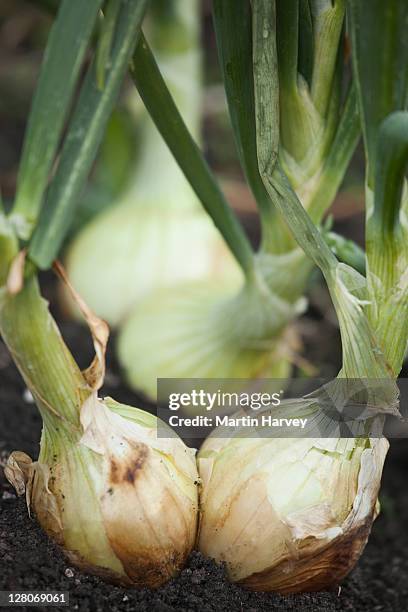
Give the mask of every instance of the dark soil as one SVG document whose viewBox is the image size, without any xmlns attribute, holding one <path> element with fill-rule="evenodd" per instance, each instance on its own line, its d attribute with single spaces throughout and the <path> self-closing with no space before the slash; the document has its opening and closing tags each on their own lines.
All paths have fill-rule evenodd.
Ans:
<svg viewBox="0 0 408 612">
<path fill-rule="evenodd" d="M 60 550 L 46 537 L 34 520 L 29 518 L 24 500 L 16 498 L 0 470 L 0 590 L 43 590 L 70 591 L 70 610 L 89 611 L 123 611 L 132 610 L 221 612 L 271 610 L 294 611 L 397 611 L 406 609 L 408 595 L 408 490 L 406 486 L 408 470 L 408 445 L 405 440 L 392 442 L 385 469 L 382 492 L 382 512 L 374 526 L 369 543 L 357 567 L 338 591 L 285 597 L 274 594 L 252 593 L 229 583 L 222 567 L 196 553 L 192 554 L 186 567 L 179 576 L 157 591 L 124 589 L 112 586 L 95 577 L 79 572 L 68 564 Z M 33 457 L 37 456 L 41 422 L 34 405 L 27 400 L 24 385 L 4 346 L 0 343 L 0 461 L 4 461 L 11 450 L 24 450 Z M 112 354 L 111 341 L 105 394 L 112 394 L 117 400 L 141 406 L 142 402 L 121 383 L 118 369 Z M 84 366 L 91 357 L 92 349 L 82 327 L 72 323 L 63 323 L 61 327 L 67 341 Z M 335 368 L 338 356 L 337 332 L 327 319 L 318 323 L 325 326 L 326 354 L 319 355 L 326 368 Z M 315 335 L 314 322 L 306 318 L 300 323 L 310 357 L 314 362 L 314 351 L 309 338 Z"/>
</svg>

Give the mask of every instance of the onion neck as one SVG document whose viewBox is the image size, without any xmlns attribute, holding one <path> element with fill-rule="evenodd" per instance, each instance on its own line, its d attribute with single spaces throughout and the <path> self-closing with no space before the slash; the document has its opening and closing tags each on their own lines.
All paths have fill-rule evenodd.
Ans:
<svg viewBox="0 0 408 612">
<path fill-rule="evenodd" d="M 54 320 L 49 311 L 47 302 L 41 297 L 37 278 L 34 273 L 25 278 L 22 290 L 15 294 L 10 294 L 4 284 L 0 290 L 0 328 L 1 334 L 27 386 L 34 398 L 42 416 L 45 429 L 51 435 L 65 432 L 69 437 L 78 439 L 81 433 L 80 420 L 80 409 L 85 399 L 89 396 L 90 390 L 80 370 L 65 343 Z"/>
<path fill-rule="evenodd" d="M 386 358 L 394 377 L 398 376 L 405 358 L 408 339 L 408 208 L 408 190 L 405 184 L 405 191 L 402 197 L 402 204 L 399 221 L 395 227 L 387 228 L 385 222 L 375 215 L 372 192 L 367 188 L 366 192 L 370 203 L 368 207 L 366 239 L 367 263 L 367 277 L 370 305 L 368 312 L 368 316 L 375 333 L 378 343 Z"/>
</svg>

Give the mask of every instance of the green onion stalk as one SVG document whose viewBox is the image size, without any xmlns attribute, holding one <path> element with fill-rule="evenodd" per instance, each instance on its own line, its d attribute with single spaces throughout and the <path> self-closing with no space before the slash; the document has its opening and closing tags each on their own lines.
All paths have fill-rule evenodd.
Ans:
<svg viewBox="0 0 408 612">
<path fill-rule="evenodd" d="M 320 410 L 323 388 L 300 400 L 285 400 L 272 416 L 306 417 L 312 426 L 303 438 L 259 438 L 259 430 L 229 434 L 224 430 L 214 431 L 199 452 L 199 469 L 202 480 L 199 548 L 204 553 L 226 563 L 231 579 L 250 589 L 285 593 L 326 589 L 338 585 L 354 566 L 365 547 L 372 524 L 379 511 L 378 494 L 388 443 L 381 433 L 384 415 L 398 413 L 398 391 L 396 379 L 401 369 L 408 340 L 408 233 L 405 171 L 408 159 L 407 71 L 408 47 L 404 29 L 408 19 L 408 7 L 405 1 L 351 0 L 348 5 L 352 42 L 353 70 L 365 143 L 367 192 L 366 203 L 366 275 L 335 259 L 320 231 L 289 182 L 283 161 L 277 154 L 278 140 L 271 142 L 270 133 L 277 133 L 279 110 L 277 99 L 278 80 L 271 71 L 279 54 L 279 2 L 253 0 L 253 57 L 257 127 L 256 131 L 259 171 L 268 194 L 286 222 L 298 244 L 323 273 L 338 317 L 342 340 L 343 364 L 337 378 L 328 385 L 336 406 L 342 405 L 357 420 L 356 404 L 361 403 L 365 413 L 352 437 L 324 436 L 333 420 Z"/>
<path fill-rule="evenodd" d="M 297 356 L 299 342 L 291 324 L 306 307 L 304 294 L 313 264 L 296 242 L 285 220 L 279 217 L 259 172 L 256 139 L 256 116 L 252 62 L 252 10 L 250 2 L 214 0 L 213 13 L 220 62 L 239 159 L 259 209 L 262 237 L 259 252 L 253 252 L 238 226 L 232 243 L 208 206 L 204 204 L 243 268 L 243 279 L 238 287 L 235 278 L 213 279 L 185 283 L 173 289 L 162 289 L 141 300 L 121 328 L 118 343 L 118 354 L 129 383 L 151 398 L 156 397 L 156 378 L 288 378 L 293 362 L 300 362 Z M 345 0 L 301 2 L 291 0 L 277 3 L 277 55 L 269 69 L 268 84 L 277 70 L 280 87 L 276 102 L 280 121 L 274 132 L 268 127 L 268 139 L 279 144 L 276 153 L 291 187 L 315 223 L 320 224 L 339 188 L 360 134 L 355 85 L 346 83 Z M 165 112 L 168 122 L 175 120 L 165 110 L 170 103 L 162 89 L 155 91 L 153 59 L 141 47 L 135 58 L 132 72 L 137 88 L 162 135 L 170 128 L 163 125 Z M 194 154 L 181 144 L 175 153 L 187 176 L 193 174 Z M 188 226 L 182 220 L 180 230 L 189 233 Z M 227 205 L 223 202 L 218 205 L 220 210 Z M 193 189 L 197 181 L 192 175 Z"/>
<path fill-rule="evenodd" d="M 171 287 L 178 283 L 205 278 L 216 280 L 227 277 L 237 284 L 241 278 L 239 269 L 209 218 L 203 211 L 191 188 L 161 138 L 149 116 L 141 113 L 139 97 L 134 89 L 125 102 L 137 125 L 138 149 L 134 168 L 121 194 L 107 209 L 82 228 L 68 248 L 65 264 L 71 281 L 93 310 L 112 326 L 118 326 L 134 311 L 139 300 L 158 288 Z M 173 0 L 169 2 L 152 3 L 146 33 L 182 115 L 195 139 L 200 140 L 202 98 L 199 5 L 198 0 Z"/>
<path fill-rule="evenodd" d="M 147 2 L 142 0 L 112 0 L 106 3 L 94 53 L 76 101 L 74 97 L 85 54 L 95 43 L 95 26 L 103 4 L 101 0 L 63 0 L 51 30 L 25 136 L 15 201 L 9 215 L 0 210 L 0 332 L 41 414 L 43 425 L 38 459 L 34 461 L 24 453 L 15 451 L 10 456 L 4 473 L 20 495 L 25 494 L 28 507 L 47 534 L 61 546 L 69 561 L 82 569 L 123 585 L 155 588 L 173 576 L 183 565 L 195 542 L 197 517 L 197 472 L 194 452 L 169 430 L 169 438 L 157 438 L 157 418 L 135 408 L 98 395 L 104 376 L 104 360 L 108 331 L 107 324 L 94 315 L 77 294 L 73 294 L 91 329 L 96 355 L 90 367 L 82 372 L 67 347 L 40 291 L 37 272 L 50 267 L 69 228 L 75 207 L 115 103 L 138 37 Z M 72 110 L 64 138 L 63 130 L 71 106 Z M 64 277 L 61 267 L 54 265 Z"/>
</svg>

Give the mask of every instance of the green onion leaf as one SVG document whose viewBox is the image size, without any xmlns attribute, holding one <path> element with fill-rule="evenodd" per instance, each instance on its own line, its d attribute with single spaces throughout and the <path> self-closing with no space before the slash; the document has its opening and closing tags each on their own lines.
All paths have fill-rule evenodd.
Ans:
<svg viewBox="0 0 408 612">
<path fill-rule="evenodd" d="M 289 94 L 297 92 L 298 70 L 298 51 L 299 29 L 299 0 L 277 0 L 276 7 L 276 18 L 277 22 L 276 33 L 276 40 L 278 49 L 279 63 L 279 78 L 281 90 L 288 90 Z"/>
<path fill-rule="evenodd" d="M 315 125 L 316 121 L 316 113 L 311 103 L 308 88 L 299 76 L 298 68 L 299 12 L 299 0 L 276 0 L 276 39 L 278 62 L 280 110 L 280 128 L 281 144 L 291 157 L 301 164 L 307 155 L 315 135 L 318 130 Z"/>
<path fill-rule="evenodd" d="M 406 277 L 408 265 L 408 234 L 406 228 L 406 202 L 402 204 L 403 179 L 407 153 L 407 122 L 404 110 L 407 105 L 408 83 L 408 3 L 404 0 L 350 0 L 350 7 L 354 78 L 357 84 L 367 162 L 367 177 L 366 203 L 367 213 L 366 236 L 367 268 L 370 305 L 368 315 L 380 346 L 394 375 L 399 373 L 404 357 L 408 336 L 408 291 Z"/>
<path fill-rule="evenodd" d="M 226 201 L 215 180 L 201 152 L 194 141 L 185 124 L 162 77 L 159 69 L 145 38 L 141 37 L 133 57 L 131 65 L 131 75 L 149 113 L 166 143 L 199 199 L 221 233 L 229 247 L 244 271 L 248 275 L 252 274 L 254 263 L 253 251 L 247 238 L 238 220 Z"/>
<path fill-rule="evenodd" d="M 274 3 L 267 0 L 253 0 L 254 70 L 255 98 L 259 170 L 268 193 L 289 226 L 297 242 L 305 252 L 321 269 L 324 275 L 329 279 L 337 261 L 291 187 L 277 160 L 277 152 L 273 145 L 275 138 L 271 141 L 270 134 L 274 134 L 279 124 L 279 83 L 277 75 L 276 22 L 276 13 Z"/>
<path fill-rule="evenodd" d="M 408 204 L 406 193 L 406 183 L 405 176 L 408 160 L 408 112 L 397 111 L 387 117 L 381 124 L 377 138 L 377 155 L 375 175 L 374 204 L 374 211 L 367 221 L 367 254 L 372 308 L 370 310 L 371 319 L 381 346 L 394 373 L 398 375 L 404 360 L 408 338 L 408 286 L 407 281 L 408 259 L 408 232 L 406 224 Z"/>
<path fill-rule="evenodd" d="M 41 268 L 48 268 L 57 254 L 71 223 L 81 190 L 94 160 L 108 120 L 113 108 L 138 37 L 148 0 L 126 0 L 123 4 L 118 19 L 111 60 L 111 66 L 107 72 L 104 90 L 100 91 L 96 81 L 95 62 L 89 69 L 64 143 L 58 168 L 50 186 L 45 206 L 41 213 L 40 219 L 29 248 L 30 257 Z"/>
<path fill-rule="evenodd" d="M 347 239 L 336 233 L 331 231 L 323 234 L 328 245 L 339 261 L 350 266 L 363 275 L 365 275 L 366 267 L 366 259 L 365 252 L 353 240 Z"/>
<path fill-rule="evenodd" d="M 52 168 L 62 132 L 76 85 L 81 65 L 91 37 L 93 28 L 102 0 L 90 0 L 85 3 L 81 0 L 64 0 L 61 4 L 56 20 L 52 27 L 46 49 L 39 79 L 31 110 L 26 133 L 18 178 L 16 201 L 12 213 L 13 217 L 23 219 L 15 225 L 20 228 L 22 238 L 27 239 L 30 235 L 41 208 L 50 172 Z"/>
<path fill-rule="evenodd" d="M 311 9 L 313 17 L 314 37 L 314 62 L 311 93 L 316 108 L 323 117 L 326 115 L 330 103 L 339 45 L 343 28 L 346 5 L 346 0 L 312 0 L 311 5 Z"/>
<path fill-rule="evenodd" d="M 361 131 L 360 120 L 358 111 L 357 88 L 353 80 L 348 91 L 342 112 L 333 141 L 324 161 L 317 189 L 315 194 L 312 198 L 308 207 L 308 211 L 311 217 L 316 223 L 320 222 L 322 217 L 328 208 L 332 203 L 341 184 L 351 159 L 361 135 Z"/>
<path fill-rule="evenodd" d="M 117 17 L 121 6 L 121 0 L 110 0 L 107 5 L 101 24 L 96 55 L 96 77 L 99 89 L 103 90 L 105 82 L 105 75 L 110 60 L 110 56 Z"/>
<path fill-rule="evenodd" d="M 237 2 L 233 0 L 213 0 L 213 15 L 219 56 L 235 140 L 240 161 L 260 211 L 262 231 L 262 249 L 274 252 L 277 246 L 277 242 L 283 231 L 274 232 L 275 211 L 259 174 L 256 144 L 256 131 L 253 76 L 252 71 L 252 17 L 250 4 L 246 2 Z M 278 139 L 279 133 L 272 135 Z"/>
<path fill-rule="evenodd" d="M 380 124 L 387 115 L 394 111 L 405 109 L 407 103 L 408 81 L 408 2 L 404 0 L 349 0 L 350 6 L 353 67 L 356 81 L 358 85 L 359 98 L 366 152 L 368 160 L 368 186 L 373 189 L 375 170 L 376 141 Z"/>
<path fill-rule="evenodd" d="M 312 81 L 313 69 L 314 46 L 313 31 L 313 24 L 309 1 L 307 0 L 302 0 L 299 4 L 299 40 L 298 44 L 299 48 L 298 63 L 298 71 L 304 78 L 310 87 Z"/>
<path fill-rule="evenodd" d="M 375 177 L 374 218 L 385 234 L 392 234 L 400 220 L 400 209 L 402 201 L 402 194 L 408 157 L 408 112 L 397 111 L 388 116 L 381 124 L 378 135 L 376 168 Z"/>
</svg>

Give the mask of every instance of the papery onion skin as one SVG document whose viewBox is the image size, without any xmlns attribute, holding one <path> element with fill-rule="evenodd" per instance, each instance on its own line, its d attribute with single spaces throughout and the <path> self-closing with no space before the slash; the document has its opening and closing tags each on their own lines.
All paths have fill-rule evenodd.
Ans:
<svg viewBox="0 0 408 612">
<path fill-rule="evenodd" d="M 298 439 L 264 440 L 244 440 L 229 442 L 209 438 L 199 453 L 199 469 L 203 484 L 201 503 L 201 518 L 198 545 L 201 552 L 226 564 L 230 578 L 248 589 L 259 591 L 276 591 L 283 594 L 322 590 L 338 585 L 353 568 L 364 548 L 377 511 L 376 507 L 382 469 L 389 443 L 384 439 L 370 439 L 371 448 L 359 446 L 357 440 L 336 440 L 340 444 L 347 443 L 350 452 L 357 454 L 351 462 L 343 453 L 336 459 L 338 470 L 332 469 L 336 464 L 318 465 L 329 458 L 334 441 L 330 439 L 302 440 Z M 280 460 L 285 445 L 304 453 L 304 459 L 295 462 Z M 306 469 L 309 454 L 314 452 L 315 445 L 320 445 L 321 449 L 311 463 L 310 472 Z M 293 495 L 288 494 L 287 509 L 282 501 L 293 482 Z M 300 479 L 296 486 L 296 471 L 300 472 Z M 275 502 L 269 493 L 274 490 L 276 494 Z M 306 475 L 310 484 L 303 484 Z"/>
<path fill-rule="evenodd" d="M 109 581 L 126 586 L 157 588 L 176 574 L 183 566 L 195 543 L 197 523 L 197 475 L 194 457 L 178 437 L 163 442 L 166 448 L 160 449 L 160 439 L 150 446 L 147 437 L 137 440 L 132 435 L 132 422 L 118 415 L 121 408 L 133 411 L 137 421 L 155 422 L 155 418 L 135 409 L 117 404 L 119 412 L 105 421 L 107 441 L 104 454 L 100 452 L 101 421 L 94 423 L 78 444 L 53 445 L 49 440 L 43 442 L 39 461 L 31 465 L 33 480 L 27 479 L 27 496 L 38 521 L 48 535 L 60 545 L 71 562 L 81 569 L 100 576 Z M 98 402 L 97 409 L 104 411 L 108 405 L 113 406 L 115 402 L 109 399 L 107 403 Z M 115 429 L 119 419 L 123 421 L 121 431 Z M 22 453 L 16 453 L 17 463 L 21 465 Z M 12 470 L 9 466 L 7 475 L 13 484 Z M 174 446 L 174 457 L 168 452 Z M 129 428 L 128 437 L 123 433 Z M 109 428 L 114 432 L 110 437 Z"/>
</svg>

